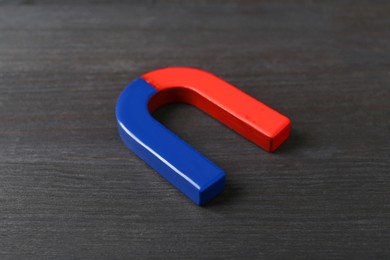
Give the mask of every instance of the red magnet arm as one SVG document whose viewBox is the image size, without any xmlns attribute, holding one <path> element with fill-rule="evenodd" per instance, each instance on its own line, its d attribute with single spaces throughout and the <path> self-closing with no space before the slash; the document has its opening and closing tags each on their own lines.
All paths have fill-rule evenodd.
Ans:
<svg viewBox="0 0 390 260">
<path fill-rule="evenodd" d="M 288 138 L 290 131 L 290 120 L 286 117 L 228 83 L 210 73 L 197 69 L 181 67 L 174 67 L 156 70 L 142 75 L 142 78 L 155 87 L 159 91 L 149 100 L 149 111 L 152 112 L 157 108 L 168 103 L 181 102 L 192 104 L 225 124 L 240 134 L 268 151 L 272 152 L 277 148 Z"/>
</svg>

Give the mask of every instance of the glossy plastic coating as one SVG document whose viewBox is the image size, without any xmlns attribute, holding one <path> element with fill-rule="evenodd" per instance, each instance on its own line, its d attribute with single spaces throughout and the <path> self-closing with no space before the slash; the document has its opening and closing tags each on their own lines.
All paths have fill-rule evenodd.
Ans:
<svg viewBox="0 0 390 260">
<path fill-rule="evenodd" d="M 218 167 L 166 128 L 152 117 L 150 113 L 160 106 L 174 102 L 184 102 L 194 105 L 224 123 L 252 141 L 269 151 L 273 151 L 288 137 L 290 128 L 290 120 L 284 116 L 224 81 L 207 72 L 190 68 L 168 68 L 150 72 L 128 85 L 121 94 L 117 102 L 116 113 L 120 135 L 126 145 L 160 174 L 197 204 L 201 206 L 223 191 L 225 182 L 225 173 Z"/>
</svg>

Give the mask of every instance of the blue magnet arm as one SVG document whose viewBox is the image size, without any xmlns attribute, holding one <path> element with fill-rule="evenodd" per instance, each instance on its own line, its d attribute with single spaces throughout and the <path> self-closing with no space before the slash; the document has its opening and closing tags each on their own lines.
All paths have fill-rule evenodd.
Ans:
<svg viewBox="0 0 390 260">
<path fill-rule="evenodd" d="M 154 95 L 157 91 L 154 87 L 141 78 L 139 78 L 128 85 L 119 97 L 116 107 L 116 114 L 120 136 L 128 148 L 134 152 L 167 180 L 186 195 L 196 204 L 202 205 L 223 191 L 225 182 L 225 172 L 174 134 L 151 116 L 148 110 L 148 104 L 150 97 Z"/>
</svg>

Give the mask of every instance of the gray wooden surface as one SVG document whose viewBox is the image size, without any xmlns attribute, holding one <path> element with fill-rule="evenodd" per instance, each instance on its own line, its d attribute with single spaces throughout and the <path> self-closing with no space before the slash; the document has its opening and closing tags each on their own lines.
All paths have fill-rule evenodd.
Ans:
<svg viewBox="0 0 390 260">
<path fill-rule="evenodd" d="M 267 1 L 134 1 L 56 1 L 32 0 L 22 1 L 0 0 L 0 259 L 127 259 L 131 258 L 202 259 L 214 258 L 271 259 L 390 259 L 390 244 L 390 5 L 389 1 Z M 196 206 L 126 148 L 118 137 L 114 112 L 116 99 L 127 83 L 148 71 L 165 66 L 190 66 L 207 70 L 221 77 L 291 118 L 293 127 L 290 139 L 271 155 L 198 110 L 186 105 L 171 105 L 158 110 L 154 116 L 227 172 L 227 190 L 205 207 Z"/>
</svg>

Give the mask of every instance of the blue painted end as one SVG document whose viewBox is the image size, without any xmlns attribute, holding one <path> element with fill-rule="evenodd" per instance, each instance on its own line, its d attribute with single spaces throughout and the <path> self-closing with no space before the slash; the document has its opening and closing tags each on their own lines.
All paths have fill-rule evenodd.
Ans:
<svg viewBox="0 0 390 260">
<path fill-rule="evenodd" d="M 148 100 L 158 91 L 151 85 L 140 78 L 131 83 L 121 94 L 117 102 L 116 110 L 116 114 L 118 122 L 119 133 L 126 146 L 134 152 L 167 180 L 185 194 L 195 203 L 199 205 L 203 205 L 223 191 L 225 182 L 225 175 L 222 170 L 166 128 L 152 117 L 149 113 L 148 108 Z"/>
</svg>

